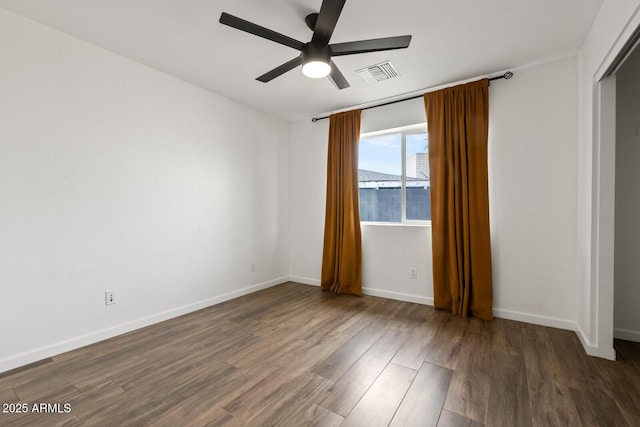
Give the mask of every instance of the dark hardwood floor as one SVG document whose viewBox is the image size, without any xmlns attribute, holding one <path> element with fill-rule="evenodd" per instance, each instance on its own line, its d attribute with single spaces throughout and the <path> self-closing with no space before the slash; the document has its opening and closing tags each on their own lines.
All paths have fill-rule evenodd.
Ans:
<svg viewBox="0 0 640 427">
<path fill-rule="evenodd" d="M 366 296 L 362 298 L 324 293 L 316 287 L 287 283 L 86 347 L 25 368 L 0 375 L 0 401 L 5 409 L 17 408 L 13 404 L 28 403 L 28 414 L 0 414 L 0 426 L 302 426 L 368 426 L 640 426 L 640 344 L 616 341 L 617 363 L 586 356 L 574 332 L 497 319 L 491 322 L 459 318 L 426 306 Z M 54 414 L 31 412 L 34 403 L 60 403 Z M 70 405 L 70 412 L 64 413 L 64 404 Z"/>
</svg>

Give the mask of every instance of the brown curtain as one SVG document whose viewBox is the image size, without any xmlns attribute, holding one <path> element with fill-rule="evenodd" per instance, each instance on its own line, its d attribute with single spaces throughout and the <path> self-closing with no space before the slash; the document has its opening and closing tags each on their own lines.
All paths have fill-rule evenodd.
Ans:
<svg viewBox="0 0 640 427">
<path fill-rule="evenodd" d="M 489 220 L 487 152 L 488 138 L 488 79 L 424 94 L 429 139 L 429 160 L 430 164 L 433 259 L 434 303 L 436 308 L 451 310 L 455 314 L 463 316 L 471 315 L 484 319 L 493 319 L 492 269 Z"/>
<path fill-rule="evenodd" d="M 359 208 L 358 149 L 360 130 L 360 110 L 330 115 L 330 122 L 328 148 L 327 183 L 324 240 L 321 280 L 321 289 L 336 293 L 347 293 L 361 296 L 361 281 L 362 259 Z"/>
</svg>

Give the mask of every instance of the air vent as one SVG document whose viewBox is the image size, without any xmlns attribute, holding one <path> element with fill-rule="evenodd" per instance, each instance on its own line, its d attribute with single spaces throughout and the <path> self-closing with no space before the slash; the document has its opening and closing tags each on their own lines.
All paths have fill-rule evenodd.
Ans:
<svg viewBox="0 0 640 427">
<path fill-rule="evenodd" d="M 397 77 L 400 75 L 390 61 L 385 61 L 385 62 L 367 67 L 356 71 L 367 83 L 372 84 L 382 81 Z"/>
</svg>

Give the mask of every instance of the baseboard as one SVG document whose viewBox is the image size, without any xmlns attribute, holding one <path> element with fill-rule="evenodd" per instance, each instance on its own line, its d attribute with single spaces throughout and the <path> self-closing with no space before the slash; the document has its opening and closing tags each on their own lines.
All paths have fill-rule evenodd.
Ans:
<svg viewBox="0 0 640 427">
<path fill-rule="evenodd" d="M 415 303 L 433 306 L 433 298 L 416 295 L 390 291 L 364 287 L 362 289 L 363 294 L 371 296 L 380 297 L 388 299 L 396 300 Z"/>
<path fill-rule="evenodd" d="M 538 315 L 516 311 L 498 308 L 493 308 L 493 312 L 494 316 L 499 318 L 518 321 L 532 324 L 574 331 L 575 329 L 575 323 L 569 320 L 540 315 Z"/>
<path fill-rule="evenodd" d="M 640 342 L 640 331 L 620 328 L 614 328 L 614 338 L 623 340 L 636 342 Z"/>
<path fill-rule="evenodd" d="M 587 335 L 576 322 L 574 330 L 582 345 L 587 355 L 606 359 L 616 361 L 616 355 L 615 351 L 613 347 L 600 348 L 589 339 Z"/>
<path fill-rule="evenodd" d="M 76 349 L 138 329 L 167 320 L 205 308 L 226 301 L 289 281 L 288 275 L 224 294 L 154 314 L 80 336 L 41 347 L 15 355 L 0 359 L 0 373 L 5 372 L 23 366 L 69 351 Z"/>
<path fill-rule="evenodd" d="M 293 282 L 299 283 L 307 285 L 318 286 L 320 286 L 320 281 L 319 279 L 315 279 L 298 276 L 289 276 L 289 280 Z"/>
<path fill-rule="evenodd" d="M 371 288 L 363 287 L 362 291 L 364 295 L 379 297 L 390 299 L 416 303 L 420 304 L 433 306 L 433 298 L 426 297 L 410 294 L 396 292 Z M 307 285 L 320 286 L 320 280 L 297 276 L 289 276 L 290 281 Z"/>
</svg>

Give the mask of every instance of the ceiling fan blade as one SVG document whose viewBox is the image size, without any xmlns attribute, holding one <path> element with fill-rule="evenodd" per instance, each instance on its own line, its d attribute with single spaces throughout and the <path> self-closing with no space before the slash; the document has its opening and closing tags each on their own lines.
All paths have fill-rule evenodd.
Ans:
<svg viewBox="0 0 640 427">
<path fill-rule="evenodd" d="M 303 57 L 299 56 L 279 66 L 257 78 L 256 80 L 263 82 L 268 82 L 277 77 L 285 73 L 302 64 L 302 58 Z"/>
<path fill-rule="evenodd" d="M 301 50 L 304 44 L 304 43 L 274 31 L 224 12 L 221 15 L 219 22 L 223 24 L 255 35 L 275 42 L 280 44 L 285 45 L 297 50 Z"/>
<path fill-rule="evenodd" d="M 412 36 L 410 35 L 403 36 L 399 36 L 383 38 L 357 41 L 333 44 L 331 46 L 332 56 L 340 56 L 363 53 L 390 50 L 406 48 L 409 46 Z"/>
<path fill-rule="evenodd" d="M 331 61 L 331 72 L 328 76 L 330 79 L 338 89 L 342 89 L 350 87 L 350 85 L 344 76 L 333 61 Z"/>
<path fill-rule="evenodd" d="M 323 0 L 315 26 L 312 39 L 312 43 L 320 45 L 324 45 L 328 44 L 336 25 L 346 0 Z"/>
</svg>

